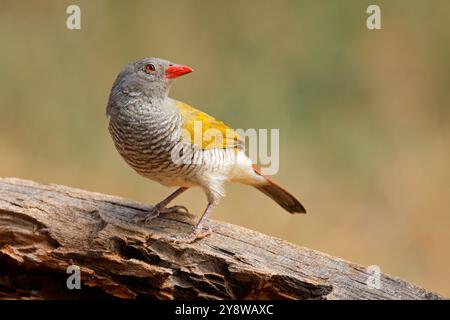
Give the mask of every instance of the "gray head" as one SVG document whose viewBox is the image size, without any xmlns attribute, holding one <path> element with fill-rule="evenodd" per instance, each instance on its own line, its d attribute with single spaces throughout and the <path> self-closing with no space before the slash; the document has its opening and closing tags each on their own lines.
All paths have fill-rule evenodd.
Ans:
<svg viewBox="0 0 450 320">
<path fill-rule="evenodd" d="M 174 80 L 181 75 L 192 72 L 192 69 L 186 66 L 175 64 L 169 61 L 157 58 L 146 58 L 130 63 L 124 67 L 117 77 L 111 90 L 107 108 L 107 114 L 111 115 L 117 112 L 123 105 L 124 107 L 130 98 L 138 98 L 151 104 L 156 101 L 164 100 L 168 96 L 169 90 Z"/>
</svg>

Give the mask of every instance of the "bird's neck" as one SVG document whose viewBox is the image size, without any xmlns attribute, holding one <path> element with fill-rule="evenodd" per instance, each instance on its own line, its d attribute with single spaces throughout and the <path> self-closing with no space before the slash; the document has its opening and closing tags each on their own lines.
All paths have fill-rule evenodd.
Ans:
<svg viewBox="0 0 450 320">
<path fill-rule="evenodd" d="M 171 99 L 167 97 L 150 98 L 146 97 L 142 97 L 130 98 L 126 103 L 126 105 L 122 106 L 118 115 L 122 117 L 124 116 L 136 119 L 145 120 L 143 119 L 149 118 L 153 119 L 161 117 L 165 117 L 171 115 L 176 111 L 171 107 Z"/>
</svg>

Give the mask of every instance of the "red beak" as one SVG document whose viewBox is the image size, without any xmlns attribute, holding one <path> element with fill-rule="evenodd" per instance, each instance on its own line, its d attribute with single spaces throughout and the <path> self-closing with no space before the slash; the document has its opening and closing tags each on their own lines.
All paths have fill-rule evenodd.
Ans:
<svg viewBox="0 0 450 320">
<path fill-rule="evenodd" d="M 171 79 L 176 78 L 185 74 L 189 73 L 193 71 L 193 69 L 187 66 L 181 65 L 172 65 L 168 67 L 165 72 L 165 78 L 167 79 Z"/>
</svg>

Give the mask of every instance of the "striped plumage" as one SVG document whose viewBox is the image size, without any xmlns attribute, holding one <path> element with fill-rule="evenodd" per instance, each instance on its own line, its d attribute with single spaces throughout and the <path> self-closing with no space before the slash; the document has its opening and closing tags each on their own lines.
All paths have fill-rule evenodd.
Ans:
<svg viewBox="0 0 450 320">
<path fill-rule="evenodd" d="M 153 217 L 160 212 L 171 211 L 166 206 L 174 198 L 189 187 L 198 186 L 204 190 L 208 200 L 208 206 L 193 233 L 183 240 L 194 240 L 201 233 L 202 227 L 209 213 L 225 194 L 224 186 L 227 181 L 240 182 L 254 186 L 274 200 L 291 213 L 305 212 L 303 206 L 289 193 L 258 172 L 242 149 L 243 143 L 236 132 L 222 122 L 188 105 L 168 97 L 169 90 L 174 78 L 193 70 L 184 66 L 176 65 L 164 60 L 155 58 L 147 58 L 128 64 L 118 76 L 112 88 L 106 112 L 110 117 L 109 130 L 118 151 L 127 163 L 142 176 L 159 182 L 164 185 L 180 187 L 177 191 L 154 207 L 147 217 Z"/>
<path fill-rule="evenodd" d="M 225 177 L 231 169 L 235 151 L 231 148 L 224 148 L 204 149 L 183 139 L 182 131 L 184 124 L 181 113 L 177 109 L 175 100 L 168 98 L 165 105 L 147 107 L 141 102 L 135 102 L 122 109 L 110 119 L 109 130 L 118 151 L 127 163 L 142 176 L 155 180 L 167 186 L 181 186 L 190 187 L 200 184 L 199 177 L 206 172 L 217 173 L 222 171 Z M 189 148 L 191 152 L 191 157 L 180 163 L 172 161 L 173 153 L 182 148 Z"/>
</svg>

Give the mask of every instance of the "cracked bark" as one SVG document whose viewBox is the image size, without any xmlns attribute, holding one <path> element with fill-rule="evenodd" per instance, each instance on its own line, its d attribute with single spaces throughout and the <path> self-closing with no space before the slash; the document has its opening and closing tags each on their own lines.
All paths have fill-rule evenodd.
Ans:
<svg viewBox="0 0 450 320">
<path fill-rule="evenodd" d="M 202 298 L 207 299 L 439 299 L 443 297 L 396 278 L 381 273 L 380 289 L 371 289 L 366 285 L 369 275 L 364 267 L 309 249 L 295 246 L 284 241 L 237 226 L 215 221 L 209 222 L 214 231 L 212 235 L 193 244 L 175 244 L 159 239 L 163 234 L 189 233 L 197 218 L 187 215 L 169 214 L 156 218 L 150 225 L 140 226 L 130 221 L 131 217 L 151 207 L 121 198 L 55 185 L 41 185 L 31 181 L 6 178 L 0 180 L 0 298 L 41 299 L 139 298 L 180 299 Z M 67 269 L 71 265 L 80 266 L 82 290 L 70 290 L 66 287 Z"/>
</svg>

